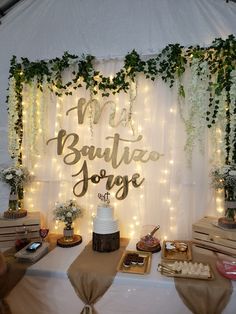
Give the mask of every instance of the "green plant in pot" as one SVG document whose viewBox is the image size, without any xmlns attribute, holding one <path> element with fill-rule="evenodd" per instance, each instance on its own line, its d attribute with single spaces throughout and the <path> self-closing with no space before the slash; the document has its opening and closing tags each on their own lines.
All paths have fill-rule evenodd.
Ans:
<svg viewBox="0 0 236 314">
<path fill-rule="evenodd" d="M 211 172 L 212 185 L 216 190 L 220 189 L 224 189 L 225 207 L 225 219 L 232 223 L 231 225 L 236 227 L 236 167 L 235 163 L 230 165 L 225 165 L 213 168 Z"/>
</svg>

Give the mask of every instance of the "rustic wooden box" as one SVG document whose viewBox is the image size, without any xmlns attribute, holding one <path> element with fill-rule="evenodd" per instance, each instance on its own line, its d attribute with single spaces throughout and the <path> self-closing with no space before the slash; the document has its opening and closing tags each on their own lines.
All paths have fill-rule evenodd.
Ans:
<svg viewBox="0 0 236 314">
<path fill-rule="evenodd" d="M 24 228 L 29 232 L 28 236 L 30 241 L 35 241 L 40 239 L 39 233 L 40 225 L 40 213 L 38 212 L 28 212 L 26 217 L 15 219 L 10 219 L 0 218 L 0 249 L 14 246 L 16 239 L 21 236 L 21 233 L 24 233 Z"/>
<path fill-rule="evenodd" d="M 218 218 L 214 217 L 208 217 L 208 216 L 201 219 L 197 222 L 192 225 L 192 234 L 193 242 L 197 244 L 205 246 L 213 249 L 213 250 L 227 253 L 230 255 L 236 256 L 236 229 L 222 229 L 217 226 Z"/>
</svg>

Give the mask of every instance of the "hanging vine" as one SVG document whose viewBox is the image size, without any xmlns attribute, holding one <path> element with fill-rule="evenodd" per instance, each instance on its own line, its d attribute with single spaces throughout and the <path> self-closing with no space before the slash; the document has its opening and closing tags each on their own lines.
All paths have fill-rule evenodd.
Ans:
<svg viewBox="0 0 236 314">
<path fill-rule="evenodd" d="M 35 79 L 37 83 L 37 88 L 41 89 L 46 78 L 48 88 L 58 96 L 67 95 L 72 95 L 74 91 L 84 86 L 95 94 L 100 91 L 103 97 L 107 97 L 111 94 L 116 94 L 122 92 L 128 92 L 138 73 L 144 74 L 147 79 L 153 80 L 160 79 L 167 83 L 172 88 L 175 82 L 179 81 L 179 95 L 185 98 L 185 90 L 182 83 L 182 78 L 187 68 L 190 67 L 197 62 L 199 70 L 197 73 L 201 78 L 202 69 L 202 65 L 207 63 L 209 73 L 207 90 L 209 96 L 207 108 L 205 115 L 206 125 L 210 128 L 216 123 L 223 106 L 225 114 L 225 145 L 226 155 L 225 159 L 226 163 L 236 162 L 236 94 L 235 90 L 236 86 L 235 82 L 236 68 L 236 40 L 233 35 L 229 35 L 225 40 L 220 38 L 215 39 L 209 47 L 191 46 L 186 48 L 177 44 L 171 44 L 165 47 L 159 54 L 145 61 L 141 59 L 141 56 L 134 50 L 126 55 L 124 59 L 124 66 L 111 78 L 105 76 L 94 68 L 95 57 L 90 55 L 84 55 L 80 58 L 67 52 L 60 58 L 52 59 L 46 62 L 44 60 L 32 62 L 23 57 L 19 63 L 14 55 L 11 61 L 10 72 L 10 79 L 14 77 L 15 108 L 17 115 L 14 128 L 19 143 L 18 156 L 18 162 L 21 163 L 21 148 L 23 133 L 22 110 L 22 94 L 23 84 L 30 84 Z M 77 69 L 72 72 L 72 80 L 63 83 L 62 75 L 63 71 L 72 65 Z M 220 96 L 224 93 L 226 94 L 225 104 L 220 100 Z M 14 149 L 10 153 L 12 158 L 16 158 Z"/>
</svg>

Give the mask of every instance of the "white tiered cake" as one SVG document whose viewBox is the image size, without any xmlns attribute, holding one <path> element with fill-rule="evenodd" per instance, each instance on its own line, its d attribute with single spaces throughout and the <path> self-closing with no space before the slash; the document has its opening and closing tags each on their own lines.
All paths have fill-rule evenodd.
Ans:
<svg viewBox="0 0 236 314">
<path fill-rule="evenodd" d="M 110 234 L 114 233 L 118 231 L 118 220 L 116 219 L 114 219 L 114 211 L 113 207 L 112 207 L 107 204 L 102 204 L 97 206 L 97 214 L 95 218 L 93 220 L 93 232 L 99 234 Z"/>
<path fill-rule="evenodd" d="M 113 207 L 109 205 L 109 200 L 107 203 L 103 203 L 97 206 L 97 214 L 93 221 L 93 250 L 101 252 L 108 252 L 113 251 L 119 249 L 120 245 L 120 235 L 118 225 L 118 220 L 114 218 L 114 211 Z"/>
</svg>

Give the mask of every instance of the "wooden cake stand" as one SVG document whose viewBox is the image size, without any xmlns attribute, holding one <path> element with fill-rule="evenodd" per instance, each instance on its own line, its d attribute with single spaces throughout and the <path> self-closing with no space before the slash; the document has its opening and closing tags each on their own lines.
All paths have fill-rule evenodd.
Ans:
<svg viewBox="0 0 236 314">
<path fill-rule="evenodd" d="M 57 245 L 64 248 L 68 248 L 73 247 L 79 245 L 82 241 L 82 237 L 79 235 L 73 235 L 72 239 L 68 240 L 63 236 L 63 237 L 58 239 L 57 241 Z"/>
<path fill-rule="evenodd" d="M 223 228 L 231 229 L 235 229 L 236 227 L 236 221 L 230 220 L 225 217 L 222 217 L 218 219 L 218 225 L 222 227 Z"/>
<path fill-rule="evenodd" d="M 4 218 L 9 219 L 16 219 L 25 217 L 27 214 L 27 210 L 22 209 L 20 210 L 8 210 L 4 212 Z"/>
</svg>

